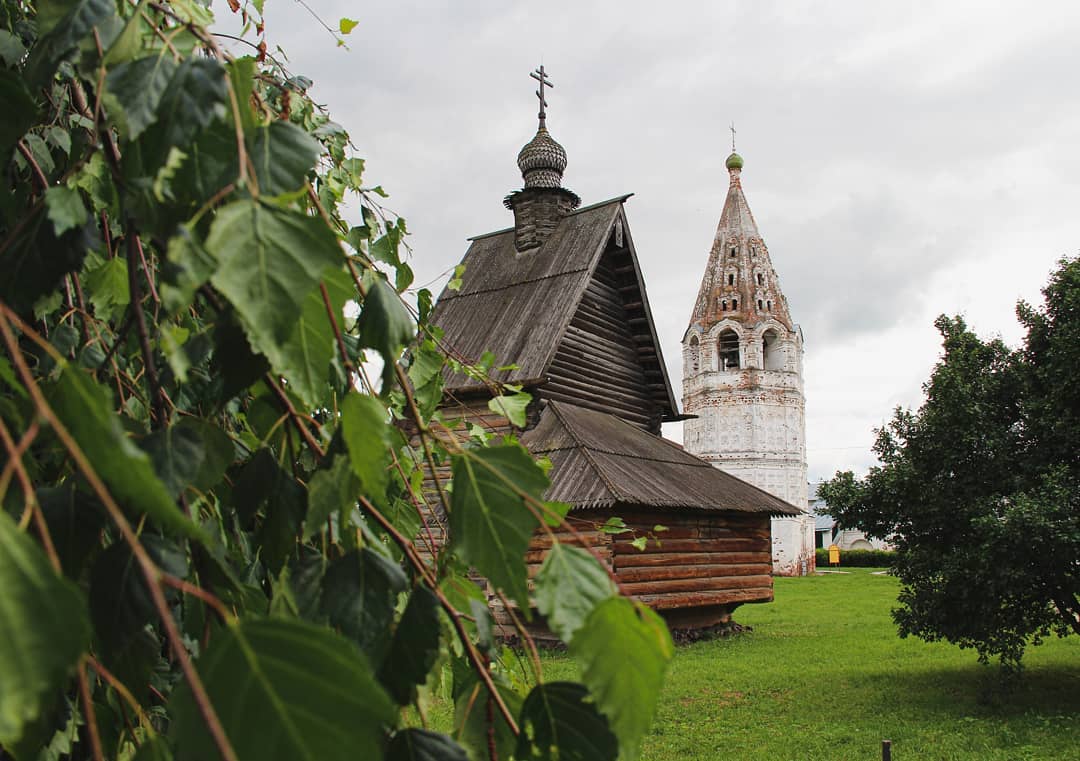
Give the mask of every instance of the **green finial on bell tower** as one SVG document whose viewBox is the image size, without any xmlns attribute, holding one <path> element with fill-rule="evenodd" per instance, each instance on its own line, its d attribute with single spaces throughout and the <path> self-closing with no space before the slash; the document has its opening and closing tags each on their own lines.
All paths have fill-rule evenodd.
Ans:
<svg viewBox="0 0 1080 761">
<path fill-rule="evenodd" d="M 732 134 L 732 152 L 726 160 L 726 167 L 729 171 L 737 169 L 741 170 L 743 166 L 744 162 L 742 157 L 735 152 L 735 142 L 736 130 L 733 121 L 730 126 L 730 130 Z"/>
</svg>

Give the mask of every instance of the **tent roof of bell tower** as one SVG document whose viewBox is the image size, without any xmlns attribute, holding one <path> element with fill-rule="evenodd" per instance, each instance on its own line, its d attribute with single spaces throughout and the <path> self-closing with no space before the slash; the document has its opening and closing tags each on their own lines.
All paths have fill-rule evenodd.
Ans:
<svg viewBox="0 0 1080 761">
<path fill-rule="evenodd" d="M 794 327 L 766 246 L 762 239 L 742 187 L 741 177 L 744 159 L 733 151 L 725 162 L 729 177 L 729 186 L 706 269 L 689 324 L 705 332 L 724 319 L 732 319 L 747 325 L 756 325 L 765 320 L 775 320 L 791 331 Z"/>
</svg>

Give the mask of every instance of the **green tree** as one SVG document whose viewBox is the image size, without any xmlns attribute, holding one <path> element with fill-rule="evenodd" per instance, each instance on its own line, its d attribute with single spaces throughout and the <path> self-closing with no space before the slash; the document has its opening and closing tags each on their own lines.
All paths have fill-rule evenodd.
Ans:
<svg viewBox="0 0 1080 761">
<path fill-rule="evenodd" d="M 0 0 L 0 87 L 5 111 L 0 130 L 4 193 L 0 197 L 0 502 L 0 757 L 126 759 L 452 759 L 633 758 L 652 713 L 672 642 L 656 614 L 620 596 L 604 565 L 587 553 L 567 547 L 579 574 L 547 573 L 528 589 L 523 552 L 530 533 L 559 525 L 563 511 L 542 501 L 546 472 L 516 443 L 457 440 L 435 412 L 447 359 L 430 324 L 431 293 L 411 289 L 404 221 L 381 210 L 382 188 L 365 184 L 346 132 L 305 94 L 310 84 L 266 53 L 261 1 L 228 4 L 245 21 L 252 57 L 226 56 L 209 30 L 213 14 L 200 0 Z M 559 622 L 582 668 L 582 684 L 544 683 L 537 658 L 507 657 L 492 637 L 491 613 L 469 570 L 475 567 L 527 613 L 533 593 L 543 614 Z M 424 705 L 434 690 L 455 697 L 453 737 L 425 728 Z M 441 515 L 455 528 L 444 547 L 433 544 Z M 369 378 L 367 358 L 383 359 L 382 378 Z M 613 659 L 609 638 L 617 630 L 622 643 Z"/>
<path fill-rule="evenodd" d="M 1017 312 L 1028 330 L 1024 347 L 1013 351 L 1000 340 L 981 341 L 959 317 L 939 317 L 935 324 L 943 336 L 943 355 L 925 386 L 926 400 L 917 412 L 897 408 L 891 421 L 877 433 L 874 449 L 881 463 L 860 481 L 850 472 L 839 473 L 819 490 L 839 521 L 892 541 L 898 550 L 894 570 L 903 585 L 894 614 L 901 636 L 915 635 L 929 641 L 941 639 L 976 649 L 982 662 L 994 657 L 1010 668 L 1019 666 L 1026 646 L 1052 634 L 1080 633 L 1080 392 L 1074 375 L 1080 364 L 1080 259 L 1063 260 L 1044 290 L 1045 304 L 1041 309 L 1020 303 Z"/>
</svg>

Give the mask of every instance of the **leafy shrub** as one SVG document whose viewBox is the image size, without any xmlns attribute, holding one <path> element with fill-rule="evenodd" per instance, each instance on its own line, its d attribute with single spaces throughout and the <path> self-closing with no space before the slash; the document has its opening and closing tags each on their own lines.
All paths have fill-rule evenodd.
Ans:
<svg viewBox="0 0 1080 761">
<path fill-rule="evenodd" d="M 887 550 L 841 550 L 840 557 L 840 567 L 891 567 L 895 562 L 896 552 Z M 829 568 L 828 549 L 818 548 L 816 552 L 816 563 L 819 568 Z"/>
</svg>

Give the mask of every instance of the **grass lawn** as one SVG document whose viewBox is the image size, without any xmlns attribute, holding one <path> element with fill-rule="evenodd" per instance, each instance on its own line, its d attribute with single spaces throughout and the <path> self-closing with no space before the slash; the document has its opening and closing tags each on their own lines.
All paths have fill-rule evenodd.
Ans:
<svg viewBox="0 0 1080 761">
<path fill-rule="evenodd" d="M 741 607 L 734 618 L 755 631 L 734 638 L 679 647 L 669 670 L 656 721 L 644 745 L 643 758 L 649 761 L 702 759 L 864 761 L 879 760 L 881 739 L 892 739 L 894 761 L 1080 759 L 1080 638 L 1054 639 L 1027 652 L 1022 683 L 1009 695 L 993 694 L 997 669 L 979 666 L 974 653 L 945 644 L 899 639 L 889 614 L 898 590 L 897 580 L 858 567 L 849 573 L 776 580 L 776 602 Z M 545 656 L 545 673 L 548 680 L 573 677 L 577 669 L 566 655 Z"/>
</svg>

